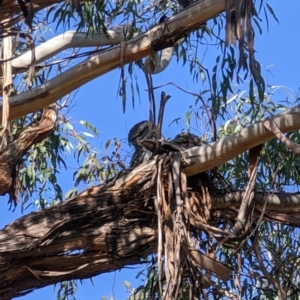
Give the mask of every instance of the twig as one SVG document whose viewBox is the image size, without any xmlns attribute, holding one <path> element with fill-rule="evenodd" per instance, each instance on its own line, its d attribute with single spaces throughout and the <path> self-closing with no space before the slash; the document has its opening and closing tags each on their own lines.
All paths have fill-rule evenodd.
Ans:
<svg viewBox="0 0 300 300">
<path fill-rule="evenodd" d="M 160 105 L 158 117 L 158 122 L 156 128 L 156 144 L 155 149 L 153 154 L 155 155 L 159 147 L 158 143 L 159 143 L 160 140 L 162 135 L 161 133 L 162 129 L 162 125 L 163 121 L 164 113 L 165 106 L 167 102 L 171 97 L 171 96 L 165 94 L 167 93 L 163 92 L 162 91 L 161 96 Z"/>
</svg>

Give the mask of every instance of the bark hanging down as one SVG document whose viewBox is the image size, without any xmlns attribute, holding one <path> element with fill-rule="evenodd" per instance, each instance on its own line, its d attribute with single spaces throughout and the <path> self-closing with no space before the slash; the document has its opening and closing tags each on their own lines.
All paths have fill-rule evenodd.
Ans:
<svg viewBox="0 0 300 300">
<path fill-rule="evenodd" d="M 0 262 L 1 266 L 0 285 L 0 299 L 8 299 L 13 296 L 22 296 L 24 291 L 29 292 L 33 289 L 73 278 L 87 278 L 108 271 L 118 269 L 125 265 L 139 263 L 141 259 L 157 251 L 157 218 L 154 199 L 157 191 L 156 180 L 153 180 L 153 173 L 157 174 L 156 160 L 151 163 L 141 166 L 120 178 L 101 186 L 88 189 L 74 199 L 48 209 L 25 216 L 6 227 L 0 234 Z M 169 163 L 163 166 L 161 177 L 163 182 L 167 182 Z"/>
<path fill-rule="evenodd" d="M 161 166 L 161 173 L 158 172 L 159 160 L 153 160 L 103 185 L 94 187 L 86 190 L 76 197 L 61 204 L 41 211 L 32 213 L 17 220 L 4 228 L 0 233 L 0 299 L 8 299 L 12 297 L 21 296 L 35 289 L 66 280 L 88 278 L 106 272 L 119 269 L 127 265 L 138 264 L 151 253 L 156 253 L 158 248 L 158 225 L 156 203 L 158 177 L 163 187 L 159 190 L 164 191 L 165 202 L 162 202 L 161 211 L 163 228 L 171 233 L 167 239 L 169 245 L 175 245 L 167 250 L 177 249 L 180 259 L 185 252 L 196 275 L 200 267 L 209 270 L 208 277 L 201 285 L 210 284 L 210 274 L 214 273 L 221 277 L 228 274 L 228 268 L 192 247 L 186 239 L 187 235 L 182 237 L 176 235 L 183 227 L 177 227 L 176 202 L 174 207 L 174 199 L 184 203 L 180 215 L 183 221 L 177 224 L 189 224 L 189 230 L 204 230 L 217 235 L 225 237 L 227 233 L 213 226 L 212 222 L 221 208 L 224 215 L 224 207 L 229 206 L 228 214 L 234 216 L 233 207 L 239 205 L 239 198 L 243 196 L 241 192 L 230 193 L 228 197 L 224 195 L 214 196 L 204 199 L 203 194 L 195 184 L 196 178 L 192 180 L 187 179 L 187 189 L 184 188 L 185 176 L 173 167 L 173 172 L 168 172 L 172 166 L 171 153 Z M 171 272 L 169 275 L 175 289 L 178 285 L 174 279 L 176 274 Z M 267 212 L 269 217 L 276 220 L 276 213 Z M 300 224 L 300 220 L 293 219 L 288 211 L 290 219 L 295 223 Z M 282 213 L 278 221 L 284 221 L 286 214 Z M 297 195 L 292 195 L 291 204 L 297 199 Z M 213 212 L 208 223 L 210 205 Z M 225 269 L 221 272 L 215 269 L 220 266 Z M 174 174 L 173 179 L 169 179 L 170 174 Z M 201 184 L 201 176 L 197 182 Z M 173 184 L 174 178 L 178 181 Z M 175 191 L 179 188 L 179 194 Z M 173 239 L 178 237 L 178 241 Z"/>
<path fill-rule="evenodd" d="M 209 188 L 204 182 L 204 178 L 209 178 L 207 172 L 194 177 L 193 181 L 187 182 L 186 177 L 181 169 L 180 152 L 175 152 L 168 157 L 169 161 L 164 167 L 165 160 L 158 162 L 158 165 L 164 166 L 160 174 L 160 167 L 157 171 L 157 191 L 156 198 L 158 214 L 158 235 L 160 238 L 158 244 L 158 258 L 159 272 L 162 273 L 162 260 L 164 260 L 164 273 L 168 284 L 166 290 L 163 292 L 161 287 L 161 294 L 165 294 L 164 298 L 169 300 L 178 299 L 183 283 L 183 276 L 188 277 L 191 283 L 195 278 L 199 278 L 198 285 L 190 285 L 190 294 L 192 299 L 198 295 L 203 288 L 208 288 L 211 284 L 211 276 L 213 274 L 222 280 L 227 280 L 231 273 L 231 269 L 227 267 L 213 257 L 199 251 L 198 247 L 194 244 L 198 235 L 197 228 L 193 226 L 191 220 L 198 220 L 199 223 L 206 225 L 210 217 L 211 201 L 209 190 L 214 190 L 217 195 L 220 191 L 218 181 L 215 190 L 212 183 Z M 193 188 L 198 192 L 188 193 Z M 162 173 L 167 170 L 166 176 Z M 203 270 L 208 273 L 203 275 Z M 165 185 L 161 179 L 165 179 Z"/>
<path fill-rule="evenodd" d="M 154 189 L 151 180 L 152 174 L 151 167 L 146 166 L 147 168 L 138 172 L 132 172 L 126 176 L 101 186 L 88 189 L 74 199 L 67 201 L 60 205 L 31 214 L 20 219 L 5 228 L 0 234 L 0 263 L 1 267 L 0 282 L 0 299 L 8 299 L 13 296 L 20 296 L 23 292 L 73 278 L 87 278 L 101 273 L 118 269 L 125 265 L 136 264 L 143 258 L 156 251 L 157 245 L 156 231 L 157 224 L 153 201 Z"/>
<path fill-rule="evenodd" d="M 38 123 L 34 122 L 31 124 L 17 136 L 14 140 L 10 141 L 8 140 L 6 147 L 0 154 L 0 195 L 5 195 L 3 194 L 9 193 L 10 198 L 9 201 L 16 204 L 17 200 L 16 175 L 16 170 L 19 163 L 23 155 L 32 145 L 41 141 L 46 138 L 52 134 L 56 123 L 57 114 L 57 110 L 54 104 L 45 108 L 42 113 L 40 121 Z"/>
<path fill-rule="evenodd" d="M 54 207 L 25 216 L 5 227 L 0 233 L 0 299 L 8 299 L 44 286 L 71 279 L 91 277 L 98 274 L 118 269 L 131 264 L 137 264 L 151 253 L 156 253 L 158 248 L 159 232 L 158 228 L 167 221 L 169 200 L 160 210 L 155 208 L 158 191 L 158 178 L 164 186 L 160 193 L 164 190 L 166 194 L 165 199 L 169 199 L 171 184 L 168 177 L 173 175 L 168 170 L 173 166 L 168 158 L 161 166 L 161 176 L 157 177 L 160 155 L 157 160 L 153 160 L 119 176 L 106 184 L 88 189 L 72 199 Z M 258 123 L 228 138 L 213 144 L 192 148 L 182 152 L 183 162 L 192 164 L 182 168 L 187 177 L 188 202 L 184 198 L 183 224 L 188 224 L 193 233 L 206 232 L 220 239 L 228 237 L 228 233 L 220 230 L 214 221 L 226 216 L 234 220 L 237 214 L 237 210 L 244 196 L 242 191 L 226 193 L 211 193 L 210 187 L 211 177 L 205 170 L 220 164 L 222 159 L 227 160 L 229 155 L 234 156 L 246 150 L 271 138 L 271 132 L 264 133 L 264 127 Z M 254 216 L 260 217 L 262 208 L 267 204 L 264 219 L 296 226 L 300 225 L 299 211 L 300 205 L 300 194 L 264 194 L 256 193 L 254 200 L 255 204 Z M 200 283 L 204 286 L 211 284 L 210 276 L 218 262 L 212 262 L 212 257 L 201 256 L 196 248 L 183 241 L 179 253 L 188 252 L 194 274 L 199 274 L 198 267 L 203 266 L 209 271 L 207 281 Z M 283 131 L 289 131 L 299 127 L 298 106 L 292 110 L 273 119 Z M 41 138 L 34 127 L 23 133 L 24 138 L 28 135 L 33 140 Z M 184 185 L 184 175 L 178 171 L 174 171 L 180 178 L 180 195 L 186 196 Z M 158 227 L 157 215 L 159 211 L 164 218 Z M 49 109 L 48 122 L 55 120 Z M 171 215 L 170 220 L 176 223 L 176 216 Z M 24 150 L 29 144 L 21 143 Z M 177 212 L 176 208 L 170 206 L 172 212 Z M 171 234 L 168 243 L 173 245 Z M 235 241 L 232 236 L 227 242 Z M 179 285 L 174 281 L 174 289 Z M 36 126 L 43 132 L 43 127 Z M 198 164 L 195 158 L 200 158 Z M 175 278 L 171 273 L 170 278 Z"/>
</svg>

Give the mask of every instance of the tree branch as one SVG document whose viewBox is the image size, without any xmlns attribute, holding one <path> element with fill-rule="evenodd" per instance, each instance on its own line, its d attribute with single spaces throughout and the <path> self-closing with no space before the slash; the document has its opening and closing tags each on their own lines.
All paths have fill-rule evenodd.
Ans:
<svg viewBox="0 0 300 300">
<path fill-rule="evenodd" d="M 119 45 L 104 51 L 98 55 L 89 58 L 42 85 L 24 93 L 10 97 L 10 118 L 14 119 L 38 110 L 54 102 L 86 83 L 108 72 L 121 66 L 121 49 Z M 175 44 L 175 41 L 182 37 L 199 28 L 202 23 L 217 14 L 223 11 L 225 7 L 224 0 L 209 0 L 202 1 L 192 6 L 166 21 L 165 24 L 161 24 L 156 26 L 145 33 L 128 41 L 123 52 L 123 63 L 129 63 L 140 59 L 148 55 L 151 48 L 157 51 Z M 0 102 L 1 111 L 2 109 L 2 103 Z M 168 30 L 163 29 L 167 26 Z"/>
<path fill-rule="evenodd" d="M 7 226 L 0 233 L 0 299 L 8 299 L 13 296 L 23 295 L 23 291 L 28 291 L 65 280 L 89 278 L 98 274 L 122 268 L 127 265 L 140 264 L 141 259 L 157 251 L 157 225 L 156 214 L 152 195 L 155 191 L 155 183 L 151 182 L 153 171 L 153 162 L 140 166 L 115 182 L 87 189 L 79 195 L 59 205 L 26 215 Z M 286 210 L 289 206 L 284 202 L 288 200 L 291 208 L 300 207 L 300 194 L 262 194 L 258 193 L 254 200 L 260 206 L 263 201 L 267 201 L 267 210 L 270 206 L 280 209 L 281 204 Z M 217 198 L 212 198 L 212 209 L 218 209 L 228 207 L 238 206 L 243 196 L 242 191 Z M 296 223 L 300 225 L 299 212 L 295 216 Z M 291 215 L 291 209 L 286 214 Z"/>
<path fill-rule="evenodd" d="M 43 43 L 35 48 L 35 63 L 38 64 L 46 60 L 67 49 L 73 48 L 92 47 L 109 46 L 118 44 L 126 38 L 126 34 L 130 29 L 130 25 L 126 25 L 122 26 L 117 26 L 107 30 L 107 36 L 103 33 L 94 33 L 92 38 L 87 37 L 87 33 L 83 32 L 68 31 L 53 38 Z M 32 51 L 28 51 L 23 54 L 12 60 L 12 65 L 14 69 L 14 73 L 19 73 L 23 71 L 30 66 L 32 59 Z"/>
<path fill-rule="evenodd" d="M 242 153 L 275 137 L 273 133 L 266 129 L 263 123 L 265 121 L 261 121 L 247 127 L 238 132 L 227 137 L 217 142 L 199 147 L 194 147 L 187 150 L 182 153 L 183 159 L 192 164 L 183 169 L 187 176 L 191 176 L 213 168 L 222 164 Z M 274 122 L 281 131 L 285 133 L 296 130 L 300 128 L 300 106 L 295 106 L 294 108 L 272 118 L 272 122 Z"/>
</svg>

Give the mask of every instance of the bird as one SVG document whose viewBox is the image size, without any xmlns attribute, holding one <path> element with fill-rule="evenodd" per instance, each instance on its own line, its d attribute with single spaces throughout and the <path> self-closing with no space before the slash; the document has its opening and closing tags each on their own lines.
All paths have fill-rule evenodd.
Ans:
<svg viewBox="0 0 300 300">
<path fill-rule="evenodd" d="M 149 121 L 144 120 L 134 125 L 130 130 L 128 135 L 128 139 L 129 145 L 134 147 L 134 151 L 135 150 L 130 162 L 130 168 L 134 168 L 145 162 L 149 161 L 151 159 L 152 153 L 152 152 L 144 147 L 140 142 L 145 139 L 154 138 L 155 138 L 155 134 L 154 130 L 150 131 Z"/>
<path fill-rule="evenodd" d="M 135 151 L 131 159 L 130 168 L 135 168 L 141 164 L 148 161 L 152 158 L 154 153 L 160 155 L 164 153 L 177 152 L 182 152 L 192 147 L 199 146 L 206 144 L 205 140 L 189 132 L 184 131 L 178 134 L 172 140 L 165 140 L 163 136 L 159 141 L 159 147 L 157 150 L 156 129 L 150 130 L 149 121 L 141 121 L 133 126 L 129 132 L 128 139 L 129 144 L 134 147 Z M 218 195 L 222 195 L 230 191 L 234 191 L 233 186 L 222 177 L 217 171 L 217 169 L 212 169 L 191 177 L 191 179 L 194 183 L 199 181 L 207 187 L 210 192 Z"/>
<path fill-rule="evenodd" d="M 204 144 L 203 140 L 197 136 L 189 132 L 184 131 L 179 134 L 176 135 L 173 139 L 167 140 L 166 140 L 162 137 L 158 142 L 158 149 L 156 149 L 157 144 L 155 139 L 155 135 L 154 137 L 150 136 L 150 134 L 147 135 L 141 140 L 139 142 L 143 147 L 153 153 L 155 150 L 156 154 L 161 154 L 170 152 L 182 152 L 186 150 L 191 147 L 200 146 Z"/>
<path fill-rule="evenodd" d="M 199 137 L 194 134 L 191 133 L 186 131 L 181 132 L 181 133 L 176 135 L 170 142 L 170 144 L 173 144 L 177 146 L 178 147 L 182 147 L 183 149 L 187 149 L 192 147 L 199 146 L 203 145 L 204 141 Z"/>
<path fill-rule="evenodd" d="M 166 153 L 170 151 L 177 151 L 181 152 L 191 147 L 203 145 L 203 141 L 195 135 L 188 132 L 181 132 L 180 134 L 176 135 L 174 139 L 166 141 L 162 135 L 157 142 L 157 128 L 150 130 L 150 125 L 149 121 L 144 120 L 139 122 L 133 126 L 130 130 L 128 135 L 128 139 L 129 145 L 134 148 L 134 153 L 131 159 L 130 164 L 130 168 L 134 168 L 145 162 L 149 161 L 155 154 L 159 154 Z"/>
</svg>

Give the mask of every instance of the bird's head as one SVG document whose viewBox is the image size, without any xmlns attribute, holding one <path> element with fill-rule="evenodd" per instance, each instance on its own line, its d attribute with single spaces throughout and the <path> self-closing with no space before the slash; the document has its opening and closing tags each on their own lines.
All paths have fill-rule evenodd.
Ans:
<svg viewBox="0 0 300 300">
<path fill-rule="evenodd" d="M 139 141 L 145 138 L 145 137 L 149 132 L 149 121 L 144 120 L 134 125 L 130 130 L 128 136 L 128 141 L 130 146 L 132 146 L 136 147 L 139 145 Z"/>
</svg>

